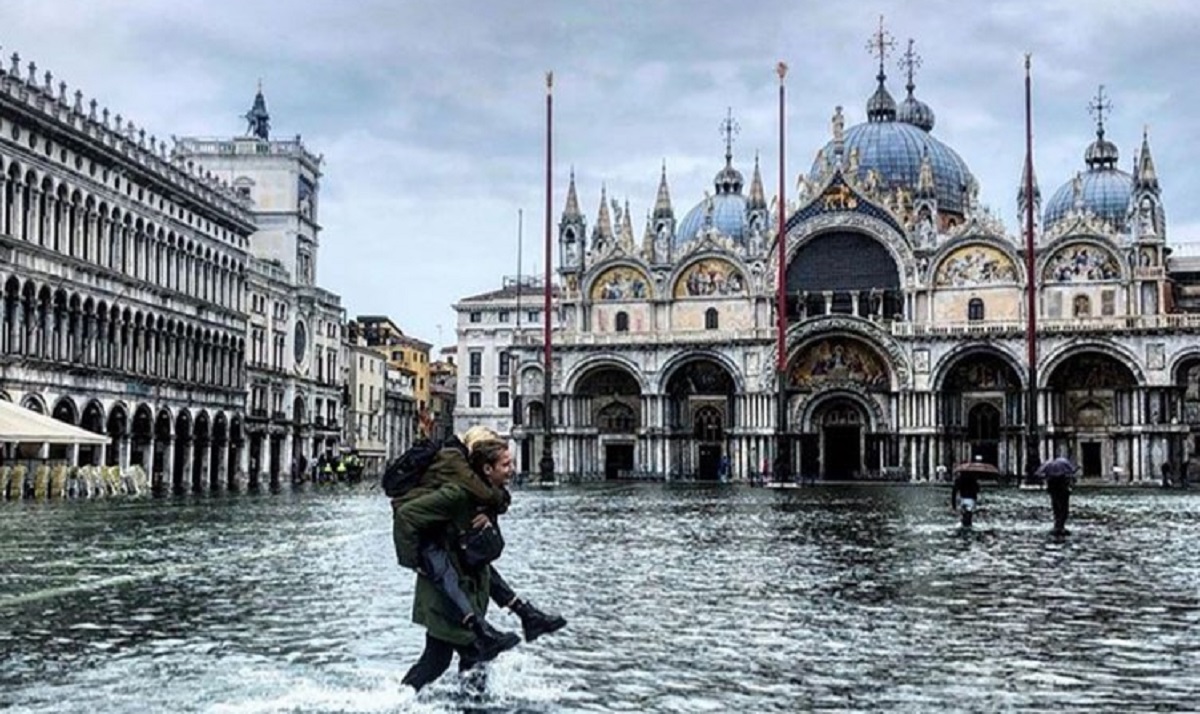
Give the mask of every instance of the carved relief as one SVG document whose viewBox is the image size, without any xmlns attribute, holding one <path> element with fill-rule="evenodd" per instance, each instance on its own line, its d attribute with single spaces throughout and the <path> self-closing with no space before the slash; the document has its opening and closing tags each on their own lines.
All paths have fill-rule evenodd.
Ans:
<svg viewBox="0 0 1200 714">
<path fill-rule="evenodd" d="M 789 375 L 792 385 L 801 389 L 811 389 L 822 384 L 832 382 L 856 382 L 870 388 L 886 388 L 888 384 L 888 372 L 880 358 L 869 348 L 857 341 L 843 338 L 828 338 L 807 348 L 794 363 Z"/>
<path fill-rule="evenodd" d="M 607 270 L 592 284 L 591 299 L 597 301 L 610 301 L 644 299 L 651 297 L 650 283 L 644 274 L 639 270 L 625 266 L 617 266 Z"/>
<path fill-rule="evenodd" d="M 1017 269 L 1010 258 L 998 249 L 980 245 L 973 245 L 958 249 L 949 255 L 938 268 L 935 284 L 939 286 L 951 286 L 955 287 L 1004 282 L 1017 282 Z"/>
<path fill-rule="evenodd" d="M 724 260 L 710 259 L 701 261 L 687 268 L 675 284 L 674 297 L 742 295 L 746 290 L 746 280 L 740 270 Z"/>
<path fill-rule="evenodd" d="M 1047 262 L 1044 272 L 1044 279 L 1048 282 L 1067 282 L 1109 280 L 1118 279 L 1120 275 L 1119 265 L 1115 257 L 1108 252 L 1092 246 L 1084 245 L 1067 246 L 1059 251 Z"/>
<path fill-rule="evenodd" d="M 930 354 L 928 349 L 916 349 L 913 353 L 914 371 L 918 373 L 925 374 L 929 372 L 930 368 Z"/>
</svg>

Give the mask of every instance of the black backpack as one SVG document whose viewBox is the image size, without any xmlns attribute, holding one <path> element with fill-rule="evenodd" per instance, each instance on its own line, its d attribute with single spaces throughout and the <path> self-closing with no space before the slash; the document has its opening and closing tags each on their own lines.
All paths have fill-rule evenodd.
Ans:
<svg viewBox="0 0 1200 714">
<path fill-rule="evenodd" d="M 390 498 L 400 498 L 417 486 L 443 446 L 439 443 L 424 438 L 415 443 L 399 457 L 389 464 L 384 471 L 381 482 L 384 493 Z"/>
</svg>

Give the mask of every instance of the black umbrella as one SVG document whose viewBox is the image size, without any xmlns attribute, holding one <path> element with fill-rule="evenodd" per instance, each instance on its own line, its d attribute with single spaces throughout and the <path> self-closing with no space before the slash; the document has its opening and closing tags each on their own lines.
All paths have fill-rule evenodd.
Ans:
<svg viewBox="0 0 1200 714">
<path fill-rule="evenodd" d="M 1078 467 L 1069 459 L 1065 457 L 1057 457 L 1043 464 L 1037 469 L 1036 474 L 1043 477 L 1056 477 L 1069 476 L 1074 474 L 1078 471 Z"/>
</svg>

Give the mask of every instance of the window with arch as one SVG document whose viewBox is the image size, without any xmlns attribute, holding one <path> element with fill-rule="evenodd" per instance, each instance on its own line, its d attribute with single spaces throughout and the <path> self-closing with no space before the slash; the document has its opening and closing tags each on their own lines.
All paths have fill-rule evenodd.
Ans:
<svg viewBox="0 0 1200 714">
<path fill-rule="evenodd" d="M 985 316 L 985 309 L 983 300 L 979 298 L 971 298 L 968 304 L 968 321 L 982 321 Z"/>
<path fill-rule="evenodd" d="M 719 328 L 719 314 L 717 308 L 711 307 L 705 311 L 705 330 L 715 330 Z"/>
<path fill-rule="evenodd" d="M 615 319 L 615 330 L 618 332 L 629 332 L 629 318 L 628 313 L 621 311 L 616 314 Z"/>
<path fill-rule="evenodd" d="M 1077 318 L 1082 317 L 1091 317 L 1091 305 L 1090 298 L 1085 295 L 1077 295 L 1073 301 L 1073 316 Z"/>
<path fill-rule="evenodd" d="M 723 440 L 723 421 L 721 413 L 715 406 L 705 405 L 697 409 L 693 418 L 693 433 L 695 438 L 702 441 L 714 442 Z"/>
</svg>

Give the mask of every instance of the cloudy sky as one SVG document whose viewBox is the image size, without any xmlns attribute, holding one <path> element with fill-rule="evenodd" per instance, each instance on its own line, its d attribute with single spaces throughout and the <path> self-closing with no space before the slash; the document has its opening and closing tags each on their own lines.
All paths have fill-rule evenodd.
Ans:
<svg viewBox="0 0 1200 714">
<path fill-rule="evenodd" d="M 544 222 L 544 71 L 555 71 L 555 221 L 561 211 L 568 172 L 574 166 L 582 205 L 592 225 L 602 183 L 612 198 L 629 201 L 638 237 L 665 160 L 678 218 L 702 199 L 723 159 L 718 125 L 729 107 L 740 125 L 734 162 L 748 176 L 759 151 L 769 194 L 778 186 L 776 61 L 788 62 L 787 191 L 827 139 L 833 106 L 844 104 L 848 127 L 865 120 L 865 102 L 874 89 L 875 62 L 864 49 L 881 16 L 898 49 L 886 62 L 891 93 L 902 100 L 904 82 L 896 60 L 910 36 L 923 60 L 915 92 L 938 114 L 934 134 L 959 152 L 981 183 L 981 198 L 1016 231 L 1015 195 L 1023 159 L 1023 52 L 1034 55 L 1035 164 L 1046 198 L 1078 169 L 1096 129 L 1086 107 L 1102 83 L 1114 107 L 1106 126 L 1126 170 L 1148 124 L 1173 242 L 1200 240 L 1200 175 L 1197 171 L 1195 72 L 1200 66 L 1200 4 L 1187 0 L 1074 0 L 809 2 L 798 0 L 740 3 L 709 0 L 508 0 L 5 0 L 0 9 L 0 47 L 31 61 L 156 135 L 228 137 L 242 133 L 257 81 L 262 80 L 276 137 L 302 136 L 310 150 L 324 155 L 318 282 L 341 295 L 348 314 L 388 313 L 409 333 L 440 345 L 454 341 L 452 302 L 494 288 L 517 268 L 518 210 L 524 209 L 525 270 L 539 269 Z"/>
</svg>

